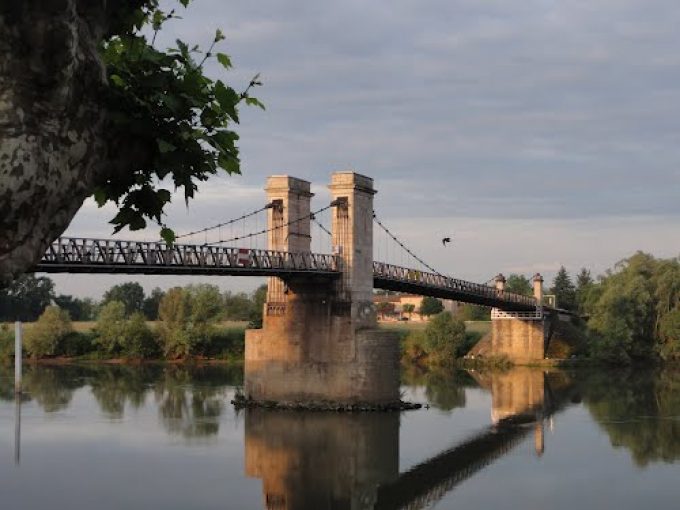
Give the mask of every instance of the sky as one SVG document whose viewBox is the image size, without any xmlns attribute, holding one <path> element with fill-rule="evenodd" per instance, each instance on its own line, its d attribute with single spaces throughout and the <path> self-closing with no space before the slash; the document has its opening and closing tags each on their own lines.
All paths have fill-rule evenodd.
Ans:
<svg viewBox="0 0 680 510">
<path fill-rule="evenodd" d="M 675 0 L 484 0 L 349 0 L 326 2 L 307 0 L 194 0 L 188 9 L 178 8 L 183 19 L 168 23 L 157 43 L 170 45 L 175 38 L 207 46 L 219 27 L 227 35 L 218 50 L 230 54 L 236 69 L 226 72 L 215 61 L 208 61 L 207 73 L 241 90 L 258 71 L 264 84 L 256 93 L 267 109 L 245 108 L 237 130 L 241 136 L 242 176 L 217 176 L 204 185 L 188 210 L 178 195 L 165 220 L 180 233 L 223 221 L 254 209 L 266 202 L 263 187 L 267 175 L 285 173 L 311 181 L 316 194 L 312 207 L 328 204 L 326 187 L 332 171 L 352 169 L 375 179 L 377 212 L 390 229 L 439 271 L 482 283 L 498 272 L 543 273 L 549 282 L 561 264 L 573 273 L 586 266 L 596 275 L 640 249 L 663 258 L 680 255 L 680 51 L 680 7 Z M 110 236 L 113 208 L 99 209 L 88 200 L 65 234 L 76 236 Z M 112 284 L 135 278 L 122 276 L 54 275 L 58 292 L 98 297 Z M 140 277 L 145 288 L 209 281 L 226 290 L 252 290 L 260 279 Z M 157 239 L 158 228 L 145 232 L 121 232 L 117 238 Z M 454 241 L 444 249 L 440 240 L 447 235 Z"/>
</svg>

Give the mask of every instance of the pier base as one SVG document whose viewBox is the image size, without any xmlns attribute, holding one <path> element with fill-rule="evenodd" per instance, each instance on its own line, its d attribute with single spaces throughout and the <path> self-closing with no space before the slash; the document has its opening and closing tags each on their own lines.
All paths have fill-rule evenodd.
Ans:
<svg viewBox="0 0 680 510">
<path fill-rule="evenodd" d="M 246 334 L 245 378 L 245 397 L 249 400 L 263 402 L 273 402 L 292 407 L 324 407 L 330 404 L 347 405 L 359 404 L 380 407 L 390 407 L 399 404 L 399 363 L 398 340 L 392 332 L 373 330 L 362 330 L 344 339 L 331 330 L 312 332 L 304 339 L 287 331 L 248 330 Z M 335 359 L 321 354 L 324 345 L 335 351 L 328 344 L 334 344 L 344 352 Z"/>
<path fill-rule="evenodd" d="M 542 312 L 535 314 L 515 314 L 502 312 L 494 310 L 492 314 L 491 347 L 491 352 L 493 356 L 503 357 L 514 363 L 523 364 L 542 361 L 545 357 L 549 329 L 547 321 Z"/>
</svg>

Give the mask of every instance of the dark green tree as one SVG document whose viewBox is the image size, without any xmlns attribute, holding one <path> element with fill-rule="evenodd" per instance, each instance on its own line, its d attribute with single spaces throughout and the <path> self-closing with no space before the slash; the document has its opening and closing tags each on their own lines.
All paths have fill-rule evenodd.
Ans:
<svg viewBox="0 0 680 510">
<path fill-rule="evenodd" d="M 569 310 L 576 310 L 576 289 L 571 279 L 564 266 L 561 266 L 553 282 L 550 292 L 556 296 L 557 307 Z"/>
<path fill-rule="evenodd" d="M 506 292 L 528 296 L 533 296 L 533 290 L 532 285 L 529 279 L 523 275 L 515 274 L 513 273 L 508 276 L 505 287 Z"/>
<path fill-rule="evenodd" d="M 423 299 L 420 305 L 419 310 L 420 315 L 428 317 L 439 313 L 443 311 L 443 305 L 442 301 L 433 297 L 427 296 L 423 298 Z"/>
<path fill-rule="evenodd" d="M 239 321 L 246 321 L 250 320 L 253 310 L 254 304 L 252 296 L 249 295 L 244 292 L 234 293 L 227 291 L 224 295 L 224 318 L 228 320 Z"/>
<path fill-rule="evenodd" d="M 575 295 L 577 308 L 581 313 L 585 310 L 588 294 L 592 289 L 595 283 L 591 275 L 591 273 L 586 267 L 582 268 L 577 276 L 576 280 Z"/>
<path fill-rule="evenodd" d="M 266 301 L 267 291 L 267 285 L 263 284 L 254 291 L 252 297 L 253 304 L 249 321 L 249 328 L 262 328 L 263 313 L 264 305 Z"/>
<path fill-rule="evenodd" d="M 143 312 L 145 317 L 149 320 L 154 321 L 158 319 L 158 310 L 160 302 L 165 294 L 159 287 L 155 287 L 152 291 L 150 295 L 144 299 L 143 306 Z"/>
<path fill-rule="evenodd" d="M 490 321 L 490 308 L 466 303 L 467 304 L 462 305 L 456 317 L 464 321 Z"/>
<path fill-rule="evenodd" d="M 219 30 L 206 41 L 207 49 L 178 40 L 170 49 L 157 46 L 156 36 L 166 22 L 181 18 L 177 11 L 159 9 L 160 0 L 59 1 L 23 0 L 0 2 L 0 89 L 4 92 L 0 108 L 0 230 L 0 282 L 6 283 L 36 264 L 50 243 L 61 234 L 89 195 L 102 205 L 110 201 L 118 210 L 112 221 L 116 232 L 125 226 L 133 230 L 143 229 L 149 220 L 161 227 L 160 235 L 169 242 L 175 237 L 171 229 L 162 226 L 162 214 L 171 198 L 172 188 L 181 189 L 187 202 L 193 197 L 199 183 L 222 170 L 230 174 L 240 173 L 238 136 L 232 127 L 239 122 L 238 108 L 242 103 L 263 106 L 250 92 L 261 83 L 256 75 L 239 93 L 223 81 L 206 77 L 204 63 L 214 58 L 226 71 L 232 67 L 230 58 L 216 47 L 226 38 Z M 179 0 L 178 9 L 186 8 L 191 0 Z"/>
<path fill-rule="evenodd" d="M 112 301 L 116 301 L 122 303 L 125 308 L 125 313 L 127 317 L 136 312 L 142 312 L 145 299 L 143 287 L 138 282 L 128 282 L 114 286 L 105 293 L 102 302 L 102 306 Z"/>
<path fill-rule="evenodd" d="M 428 363 L 435 365 L 445 365 L 452 364 L 456 358 L 464 354 L 463 349 L 465 342 L 465 324 L 460 320 L 454 318 L 450 312 L 441 312 L 434 316 L 427 326 L 425 332 L 426 339 L 425 346 L 428 358 Z"/>
<path fill-rule="evenodd" d="M 32 274 L 25 274 L 16 279 L 8 286 L 4 288 L 0 288 L 0 321 L 12 321 L 16 320 L 29 321 L 35 321 L 51 303 L 54 298 L 54 284 L 51 279 L 44 277 L 36 277 Z"/>
<path fill-rule="evenodd" d="M 77 321 L 89 321 L 95 319 L 95 306 L 93 300 L 89 298 L 82 299 L 69 295 L 62 295 L 64 294 L 54 297 L 55 304 L 61 308 L 67 310 L 72 320 Z"/>
</svg>

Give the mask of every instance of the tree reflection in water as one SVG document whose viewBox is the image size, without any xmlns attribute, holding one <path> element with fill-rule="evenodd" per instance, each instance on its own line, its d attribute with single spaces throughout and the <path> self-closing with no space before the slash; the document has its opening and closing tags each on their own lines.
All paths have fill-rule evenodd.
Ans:
<svg viewBox="0 0 680 510">
<path fill-rule="evenodd" d="M 680 368 L 670 367 L 663 370 L 643 370 L 637 369 L 613 371 L 597 371 L 589 372 L 582 382 L 585 404 L 593 417 L 608 435 L 612 446 L 625 448 L 629 450 L 635 463 L 642 467 L 654 462 L 674 462 L 680 458 Z"/>
<path fill-rule="evenodd" d="M 425 370 L 416 366 L 403 367 L 402 376 L 402 384 L 409 386 L 419 386 L 424 387 L 426 397 L 431 404 L 443 411 L 450 412 L 455 409 L 465 407 L 466 403 L 465 387 L 477 387 L 477 384 L 467 371 L 442 369 L 436 370 Z"/>
<path fill-rule="evenodd" d="M 159 413 L 162 425 L 171 434 L 178 434 L 188 439 L 212 436 L 218 435 L 219 427 L 219 419 L 223 411 L 226 398 L 226 381 L 219 378 L 221 371 L 208 368 L 196 368 L 192 369 L 177 366 L 167 368 L 154 384 L 154 395 L 159 408 Z"/>
<path fill-rule="evenodd" d="M 215 436 L 219 430 L 219 419 L 224 409 L 228 388 L 243 385 L 242 367 L 212 366 L 166 366 L 153 364 L 138 366 L 116 365 L 27 365 L 24 370 L 22 401 L 35 403 L 47 413 L 57 412 L 68 408 L 76 390 L 88 387 L 103 414 L 109 419 L 119 420 L 123 418 L 127 408 L 140 409 L 147 401 L 147 395 L 152 395 L 157 403 L 160 421 L 164 429 L 171 434 L 176 434 L 188 439 Z M 0 380 L 0 400 L 14 401 L 13 379 L 3 376 Z"/>
<path fill-rule="evenodd" d="M 157 403 L 160 423 L 167 432 L 188 439 L 215 437 L 219 430 L 220 418 L 227 404 L 229 388 L 242 385 L 242 367 L 221 366 L 200 367 L 156 365 L 132 366 L 77 365 L 44 366 L 27 364 L 24 369 L 22 401 L 35 403 L 47 413 L 59 412 L 68 408 L 76 391 L 81 388 L 89 388 L 102 413 L 109 419 L 122 419 L 128 408 L 135 409 L 149 403 L 149 396 Z M 584 404 L 595 420 L 608 435 L 613 446 L 627 448 L 639 467 L 655 462 L 674 462 L 680 458 L 680 381 L 680 370 L 671 368 L 648 370 L 637 369 L 627 370 L 581 370 L 573 377 L 584 400 Z M 481 385 L 492 391 L 492 382 L 477 374 L 474 379 L 466 372 L 426 372 L 406 369 L 403 374 L 404 385 L 424 387 L 426 396 L 433 405 L 447 412 L 465 406 L 465 387 Z M 5 370 L 0 380 L 0 401 L 14 401 L 13 377 Z M 496 390 L 496 415 L 504 413 L 499 396 L 512 388 L 509 382 L 499 378 Z M 548 374 L 553 389 L 564 374 L 558 371 Z"/>
</svg>

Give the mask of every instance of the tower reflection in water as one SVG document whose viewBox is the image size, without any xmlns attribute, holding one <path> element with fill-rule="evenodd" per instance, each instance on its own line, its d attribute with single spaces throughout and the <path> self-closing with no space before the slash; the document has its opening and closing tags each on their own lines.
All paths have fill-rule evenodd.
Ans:
<svg viewBox="0 0 680 510">
<path fill-rule="evenodd" d="M 245 416 L 245 443 L 246 475 L 263 479 L 264 507 L 269 510 L 328 509 L 354 509 L 373 508 L 376 503 L 378 486 L 396 479 L 399 474 L 399 413 L 359 413 L 349 414 L 309 413 L 248 409 Z"/>
<path fill-rule="evenodd" d="M 534 432 L 534 448 L 539 457 L 545 452 L 543 421 L 569 401 L 571 383 L 564 373 L 527 369 L 516 369 L 505 373 L 471 374 L 480 386 L 492 393 L 491 425 L 482 428 L 475 434 L 402 473 L 398 473 L 399 441 L 399 417 L 397 413 L 373 414 L 342 414 L 285 412 L 250 409 L 246 411 L 245 424 L 246 475 L 263 480 L 264 507 L 269 510 L 328 509 L 387 509 L 427 507 L 440 499 L 459 484 L 506 454 L 517 445 L 525 443 L 528 435 Z"/>
</svg>

